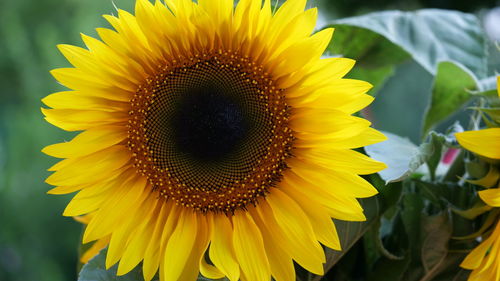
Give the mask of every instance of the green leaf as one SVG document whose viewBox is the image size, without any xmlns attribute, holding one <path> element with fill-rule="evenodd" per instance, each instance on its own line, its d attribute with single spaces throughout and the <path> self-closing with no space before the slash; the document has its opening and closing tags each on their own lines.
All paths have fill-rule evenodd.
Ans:
<svg viewBox="0 0 500 281">
<path fill-rule="evenodd" d="M 426 162 L 429 169 L 429 173 L 432 181 L 434 181 L 436 177 L 436 171 L 439 164 L 442 158 L 443 146 L 447 143 L 446 136 L 435 132 L 431 132 L 428 138 L 429 138 L 427 142 L 432 150 L 430 156 Z"/>
<path fill-rule="evenodd" d="M 470 275 L 470 271 L 460 268 L 460 264 L 463 260 L 467 254 L 459 253 L 449 253 L 441 264 L 441 267 L 438 274 L 431 281 L 466 281 Z"/>
<path fill-rule="evenodd" d="M 117 269 L 117 265 L 113 266 L 108 270 L 106 270 L 105 263 L 106 254 L 107 250 L 103 249 L 98 255 L 85 264 L 79 274 L 78 281 L 143 281 L 142 268 L 141 266 L 138 266 L 131 271 L 125 275 L 121 276 L 116 276 Z M 158 278 L 153 278 L 153 281 L 158 281 Z"/>
<path fill-rule="evenodd" d="M 410 258 L 408 257 L 401 260 L 395 260 L 386 258 L 382 258 L 375 266 L 375 271 L 368 276 L 368 281 L 399 281 L 403 280 L 403 277 L 410 264 Z"/>
<path fill-rule="evenodd" d="M 433 150 L 432 145 L 427 143 L 418 147 L 406 138 L 400 137 L 391 133 L 385 132 L 383 133 L 389 138 L 386 141 L 365 147 L 366 153 L 372 158 L 385 163 L 389 167 L 377 173 L 388 183 L 400 181 L 406 178 L 416 171 L 432 154 Z"/>
<path fill-rule="evenodd" d="M 478 110 L 482 112 L 487 114 L 491 119 L 497 123 L 500 123 L 500 107 L 491 108 L 479 107 L 473 107 L 470 109 Z"/>
<path fill-rule="evenodd" d="M 377 174 L 373 174 L 369 176 L 369 180 L 374 187 L 379 191 L 378 197 L 381 204 L 380 208 L 381 213 L 385 213 L 389 209 L 395 206 L 400 200 L 402 196 L 402 186 L 401 182 L 393 183 L 389 184 L 385 184 L 384 180 Z"/>
<path fill-rule="evenodd" d="M 412 259 L 416 260 L 420 257 L 421 243 L 421 219 L 423 214 L 422 210 L 424 206 L 424 202 L 422 198 L 419 194 L 411 192 L 406 194 L 403 198 L 403 202 L 402 206 L 401 217 L 403 222 L 407 237 L 411 253 Z"/>
<path fill-rule="evenodd" d="M 467 160 L 465 161 L 464 162 L 465 166 L 468 173 L 471 178 L 482 178 L 486 176 L 490 170 L 489 164 L 483 161 L 473 161 Z"/>
<path fill-rule="evenodd" d="M 333 41 L 334 45 L 331 49 L 333 53 L 345 55 L 357 55 L 351 57 L 367 65 L 374 64 L 379 61 L 397 62 L 409 55 L 430 73 L 435 74 L 437 65 L 440 61 L 456 61 L 472 71 L 478 78 L 484 78 L 487 72 L 486 49 L 486 42 L 480 22 L 476 16 L 460 12 L 434 9 L 425 9 L 413 12 L 389 11 L 371 13 L 366 15 L 333 21 L 330 25 L 340 30 Z M 334 47 L 336 43 L 341 46 Z"/>
<path fill-rule="evenodd" d="M 423 134 L 426 135 L 428 131 L 432 129 L 438 124 L 446 119 L 453 113 L 462 107 L 472 96 L 470 92 L 477 89 L 477 82 L 473 74 L 468 70 L 462 66 L 453 62 L 445 61 L 440 63 L 439 62 L 437 74 L 435 78 L 432 93 L 431 101 L 424 115 Z"/>
<path fill-rule="evenodd" d="M 387 249 L 383 243 L 380 231 L 381 229 L 381 223 L 379 222 L 367 232 L 364 237 L 365 239 L 365 245 L 368 240 L 368 244 L 375 249 L 377 253 L 379 253 L 386 258 L 393 260 L 403 260 L 405 257 L 400 254 L 402 253 L 392 253 L 391 250 Z M 394 228 L 391 230 L 394 231 Z M 386 222 L 386 220 L 383 221 Z"/>
</svg>

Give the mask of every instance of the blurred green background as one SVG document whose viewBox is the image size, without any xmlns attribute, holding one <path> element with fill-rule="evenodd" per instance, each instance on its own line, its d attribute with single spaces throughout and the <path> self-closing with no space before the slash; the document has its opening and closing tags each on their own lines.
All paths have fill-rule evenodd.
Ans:
<svg viewBox="0 0 500 281">
<path fill-rule="evenodd" d="M 82 46 L 79 32 L 95 36 L 94 28 L 108 25 L 100 15 L 114 13 L 114 5 L 132 12 L 133 0 L 95 0 L 89 1 L 67 0 L 0 0 L 0 281 L 45 281 L 76 280 L 77 252 L 81 228 L 79 224 L 61 215 L 71 196 L 50 196 L 45 193 L 51 187 L 43 182 L 49 173 L 45 170 L 57 161 L 39 152 L 46 145 L 71 139 L 73 134 L 64 132 L 45 122 L 40 111 L 41 104 L 40 99 L 49 94 L 63 89 L 49 74 L 50 69 L 69 66 L 57 50 L 56 44 L 64 43 Z M 415 63 L 409 62 L 400 66 L 395 74 L 385 85 L 368 113 L 376 127 L 409 137 L 418 144 L 422 113 L 427 103 L 432 77 Z M 489 24 L 500 26 L 500 10 L 490 11 L 498 2 L 493 0 L 461 1 L 447 0 L 418 0 L 406 1 L 384 0 L 311 0 L 308 6 L 319 6 L 321 13 L 321 24 L 330 19 L 362 14 L 370 11 L 392 9 L 412 10 L 425 7 L 453 9 L 476 13 Z M 490 35 L 497 40 L 499 30 L 490 29 Z M 407 94 L 399 95 L 403 90 Z"/>
</svg>

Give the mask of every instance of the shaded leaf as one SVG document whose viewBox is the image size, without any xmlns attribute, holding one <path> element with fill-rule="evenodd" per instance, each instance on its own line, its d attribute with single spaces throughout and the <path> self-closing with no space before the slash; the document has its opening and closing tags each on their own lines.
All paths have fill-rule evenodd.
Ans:
<svg viewBox="0 0 500 281">
<path fill-rule="evenodd" d="M 467 171 L 471 178 L 481 178 L 485 177 L 488 173 L 490 169 L 488 164 L 486 162 L 480 161 L 472 161 L 466 160 L 465 163 L 465 167 Z"/>
<path fill-rule="evenodd" d="M 442 264 L 448 254 L 448 244 L 451 237 L 452 229 L 448 213 L 446 211 L 437 215 L 431 216 L 423 216 L 423 238 L 421 254 L 422 263 L 425 270 L 425 274 L 420 281 L 432 280 L 433 277 L 438 274 Z"/>
<path fill-rule="evenodd" d="M 500 211 L 499 209 L 494 209 L 494 210 L 487 214 L 486 218 L 481 226 L 478 230 L 473 233 L 463 236 L 459 236 L 453 237 L 453 239 L 460 240 L 465 240 L 474 239 L 480 236 L 481 235 L 494 224 L 497 222 L 499 213 Z"/>
<path fill-rule="evenodd" d="M 466 270 L 460 267 L 460 263 L 462 262 L 466 255 L 462 253 L 448 253 L 445 259 L 441 264 L 441 267 L 438 275 L 433 278 L 432 281 L 465 281 L 468 279 L 470 272 L 469 270 Z"/>
<path fill-rule="evenodd" d="M 421 243 L 421 219 L 423 214 L 422 210 L 424 206 L 424 202 L 422 198 L 419 194 L 415 193 L 408 193 L 403 197 L 403 201 L 401 215 L 408 241 L 412 259 L 417 261 L 420 257 Z"/>
<path fill-rule="evenodd" d="M 500 123 L 500 107 L 496 107 L 492 108 L 488 107 L 473 107 L 470 109 L 478 110 L 488 115 L 494 122 L 499 123 Z"/>
<path fill-rule="evenodd" d="M 424 135 L 442 121 L 446 120 L 449 116 L 463 106 L 471 97 L 470 92 L 477 89 L 477 82 L 473 74 L 468 70 L 455 62 L 445 61 L 439 63 L 437 73 L 434 82 L 431 99 L 430 103 L 424 115 L 423 131 Z"/>
<path fill-rule="evenodd" d="M 405 273 L 410 265 L 410 258 L 408 257 L 401 260 L 393 260 L 386 258 L 381 259 L 376 265 L 376 270 L 368 276 L 368 281 L 398 281 L 402 280 Z"/>
<path fill-rule="evenodd" d="M 348 78 L 358 79 L 370 82 L 375 87 L 369 92 L 376 93 L 390 76 L 394 75 L 396 65 L 410 58 L 410 56 L 402 49 L 385 38 L 370 30 L 355 27 L 350 25 L 334 24 L 336 31 L 333 39 L 327 49 L 327 54 L 336 55 L 341 55 L 345 57 L 356 59 L 356 67 L 351 70 L 347 76 Z"/>
</svg>

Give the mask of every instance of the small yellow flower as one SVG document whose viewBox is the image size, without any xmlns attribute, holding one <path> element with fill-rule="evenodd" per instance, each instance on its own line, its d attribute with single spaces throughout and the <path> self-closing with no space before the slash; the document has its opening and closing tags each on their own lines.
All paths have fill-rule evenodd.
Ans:
<svg viewBox="0 0 500 281">
<path fill-rule="evenodd" d="M 495 228 L 488 238 L 481 242 L 466 258 L 460 266 L 467 269 L 473 270 L 468 280 L 475 281 L 482 281 L 487 280 L 496 281 L 500 281 L 500 222 L 497 222 Z M 468 131 L 456 134 L 457 141 L 466 149 L 484 157 L 495 159 L 500 159 L 500 128 L 490 128 L 476 131 Z M 489 188 L 478 192 L 480 197 L 487 205 L 494 207 L 500 207 L 500 186 Z M 500 97 L 500 75 L 497 79 L 497 90 Z"/>
<path fill-rule="evenodd" d="M 386 137 L 370 127 L 370 122 L 351 115 L 369 104 L 374 99 L 365 93 L 372 87 L 366 82 L 341 78 L 354 66 L 354 61 L 346 58 L 320 58 L 330 41 L 333 29 L 329 28 L 312 34 L 317 16 L 317 9 L 305 10 L 306 0 L 288 0 L 273 14 L 270 1 L 241 0 L 235 8 L 232 0 L 168 0 L 163 3 L 138 0 L 133 15 L 119 9 L 117 17 L 105 16 L 115 30 L 97 28 L 101 40 L 82 35 L 87 49 L 66 45 L 58 47 L 75 68 L 53 69 L 52 76 L 71 90 L 50 95 L 42 100 L 50 109 L 42 109 L 47 121 L 67 131 L 82 131 L 71 141 L 48 146 L 43 150 L 46 154 L 65 159 L 49 169 L 55 172 L 45 181 L 55 187 L 49 194 L 77 193 L 64 211 L 65 216 L 88 216 L 83 242 L 98 240 L 98 246 L 108 245 L 106 264 L 108 268 L 119 262 L 118 275 L 126 274 L 141 262 L 145 280 L 149 281 L 159 269 L 160 280 L 195 280 L 200 272 L 207 277 L 249 281 L 295 281 L 294 261 L 314 274 L 323 274 L 324 252 L 321 244 L 340 251 L 340 243 L 332 218 L 351 221 L 365 220 L 362 207 L 356 199 L 376 195 L 376 189 L 359 175 L 377 172 L 386 166 L 352 149 L 382 141 Z"/>
<path fill-rule="evenodd" d="M 470 253 L 467 256 L 461 264 L 462 267 L 473 271 L 467 280 L 476 281 L 496 281 L 500 280 L 500 223 L 497 223 L 495 228 L 488 238 L 483 241 Z"/>
</svg>

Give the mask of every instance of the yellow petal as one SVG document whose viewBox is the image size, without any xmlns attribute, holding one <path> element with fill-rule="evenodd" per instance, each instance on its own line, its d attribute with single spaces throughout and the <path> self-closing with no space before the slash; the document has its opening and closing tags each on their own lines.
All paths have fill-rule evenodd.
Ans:
<svg viewBox="0 0 500 281">
<path fill-rule="evenodd" d="M 264 243 L 266 252 L 269 262 L 272 276 L 274 280 L 279 281 L 295 281 L 295 271 L 294 267 L 293 262 L 290 255 L 282 247 L 278 241 L 276 241 L 276 236 L 271 233 L 263 222 L 258 213 L 254 209 L 250 210 L 250 211 L 254 220 L 262 234 L 264 238 L 265 236 Z"/>
<path fill-rule="evenodd" d="M 204 255 L 201 255 L 200 263 L 199 268 L 200 269 L 200 273 L 207 278 L 212 279 L 220 279 L 225 277 L 225 274 L 224 274 L 216 267 L 206 262 Z"/>
<path fill-rule="evenodd" d="M 82 40 L 93 55 L 93 56 L 103 64 L 108 67 L 114 68 L 118 70 L 122 73 L 126 73 L 126 77 L 137 85 L 144 82 L 144 80 L 147 76 L 142 66 L 129 57 L 123 55 L 119 53 L 117 49 L 109 47 L 109 46 L 97 39 L 81 34 Z M 105 28 L 96 28 L 97 32 L 100 36 L 104 29 L 111 32 L 114 32 L 110 30 Z"/>
<path fill-rule="evenodd" d="M 343 112 L 331 109 L 330 110 L 324 109 L 299 108 L 294 111 L 290 118 L 289 125 L 293 130 L 303 133 L 319 134 L 326 138 L 330 133 L 343 134 L 356 134 L 370 125 L 370 122 L 362 118 L 351 116 Z"/>
<path fill-rule="evenodd" d="M 375 173 L 388 167 L 384 163 L 374 160 L 363 154 L 352 150 L 328 149 L 295 149 L 294 154 L 303 161 L 313 163 L 326 168 L 337 171 L 341 171 L 363 175 Z"/>
<path fill-rule="evenodd" d="M 274 76 L 278 78 L 287 74 L 292 73 L 303 67 L 314 59 L 319 59 L 323 53 L 331 39 L 333 32 L 333 28 L 327 28 L 316 33 L 312 36 L 289 47 L 281 53 L 282 54 L 275 59 L 276 66 L 272 69 Z"/>
<path fill-rule="evenodd" d="M 306 148 L 310 147 L 314 148 L 315 147 L 322 149 L 344 149 L 357 148 L 380 142 L 387 140 L 387 137 L 380 132 L 370 127 L 360 126 L 361 127 L 358 131 L 353 131 L 349 134 L 332 134 L 325 137 L 324 136 L 307 134 L 300 134 L 300 138 L 293 143 L 297 147 L 302 147 Z"/>
<path fill-rule="evenodd" d="M 290 191 L 296 192 L 300 194 L 299 196 L 305 196 L 310 198 L 321 204 L 321 205 L 327 209 L 331 217 L 338 219 L 349 221 L 364 221 L 366 219 L 363 213 L 363 209 L 359 203 L 355 198 L 342 196 L 334 189 L 323 188 L 321 185 L 318 185 L 316 177 L 310 178 L 311 175 L 317 176 L 317 174 L 309 174 L 307 170 L 303 170 L 307 173 L 298 172 L 299 174 L 293 171 L 287 172 L 286 173 L 282 182 L 282 186 L 292 189 Z"/>
<path fill-rule="evenodd" d="M 120 276 L 125 274 L 132 270 L 144 257 L 145 252 L 149 243 L 154 230 L 156 220 L 158 216 L 159 208 L 155 209 L 153 204 L 149 200 L 145 200 L 147 203 L 147 205 L 143 204 L 142 208 L 147 209 L 145 216 L 141 218 L 144 222 L 135 225 L 136 230 L 133 234 L 129 233 L 130 237 L 122 256 L 117 270 L 117 275 Z M 158 201 L 157 199 L 154 201 Z"/>
<path fill-rule="evenodd" d="M 490 206 L 496 207 L 500 207 L 500 188 L 490 188 L 492 189 L 482 190 L 484 191 L 479 191 L 479 195 L 482 200 L 487 204 Z"/>
<path fill-rule="evenodd" d="M 49 71 L 53 77 L 63 85 L 71 89 L 76 90 L 91 96 L 95 96 L 118 101 L 129 101 L 136 89 L 126 90 L 110 84 L 86 73 L 79 69 L 73 68 L 60 68 Z"/>
<path fill-rule="evenodd" d="M 483 177 L 479 179 L 475 180 L 467 180 L 468 182 L 476 185 L 480 185 L 486 187 L 491 187 L 495 186 L 498 181 L 500 177 L 500 173 L 499 168 L 495 165 L 490 165 L 488 173 Z"/>
<path fill-rule="evenodd" d="M 491 128 L 475 131 L 468 131 L 455 134 L 457 140 L 460 144 L 464 148 L 482 156 L 494 159 L 500 159 L 500 128 Z"/>
<path fill-rule="evenodd" d="M 75 68 L 76 68 L 104 84 L 108 84 L 122 89 L 126 91 L 133 92 L 137 89 L 137 84 L 129 80 L 127 74 L 117 72 L 115 68 L 109 67 L 95 59 L 92 53 L 82 48 L 70 45 L 61 44 L 57 46 L 61 52 Z"/>
<path fill-rule="evenodd" d="M 111 111 L 109 112 L 119 111 L 128 112 L 130 107 L 129 103 L 122 102 L 103 98 L 86 95 L 76 91 L 64 91 L 60 92 L 54 93 L 42 99 L 43 103 L 50 107 L 60 109 L 94 110 Z"/>
<path fill-rule="evenodd" d="M 323 275 L 323 267 L 322 263 L 326 261 L 323 250 L 318 242 L 313 230 L 312 226 L 307 216 L 296 202 L 284 193 L 278 189 L 274 189 L 266 198 L 266 199 L 271 207 L 274 215 L 279 226 L 291 239 L 297 243 L 302 243 L 308 247 L 311 254 L 310 255 L 313 259 L 309 260 L 307 264 L 300 264 L 305 268 L 314 273 L 319 275 Z"/>
<path fill-rule="evenodd" d="M 133 237 L 138 229 L 146 223 L 152 224 L 155 226 L 158 220 L 160 220 L 157 208 L 161 208 L 163 206 L 159 201 L 154 194 L 150 194 L 150 196 L 142 203 L 142 207 L 138 208 L 136 212 L 126 221 L 121 224 L 113 231 L 108 248 L 105 265 L 107 269 L 116 264 L 123 255 L 128 241 Z M 149 216 L 153 214 L 157 214 L 154 218 Z M 148 237 L 153 244 L 152 236 Z M 152 221 L 143 219 L 149 217 Z"/>
<path fill-rule="evenodd" d="M 108 191 L 103 194 L 97 197 L 77 198 L 73 198 L 68 204 L 63 212 L 63 216 L 69 216 L 69 217 L 82 215 L 87 214 L 91 212 L 96 210 L 113 195 L 113 191 Z"/>
<path fill-rule="evenodd" d="M 290 39 L 292 43 L 297 41 L 310 34 L 312 31 L 316 22 L 316 18 L 317 14 L 309 13 L 308 16 L 304 17 L 304 11 L 306 4 L 306 0 L 294 0 L 290 1 L 285 1 L 276 12 L 271 21 L 269 30 L 270 34 L 267 36 L 271 42 L 276 41 L 276 43 L 285 43 L 283 47 L 288 47 L 287 42 L 283 42 L 284 38 Z M 276 35 L 285 33 L 289 30 L 288 27 L 292 28 L 288 34 L 288 36 L 279 37 Z M 302 16 L 301 20 L 298 20 L 297 26 L 293 23 L 297 18 Z M 280 49 L 274 44 L 272 48 Z M 305 33 L 301 32 L 298 28 L 302 28 Z"/>
<path fill-rule="evenodd" d="M 310 106 L 316 108 L 334 108 L 340 111 L 350 114 L 357 112 L 362 109 L 363 109 L 373 102 L 374 98 L 372 96 L 365 94 L 354 95 L 353 93 L 350 97 L 337 96 L 330 92 L 325 91 L 318 95 L 316 99 L 305 105 Z"/>
<path fill-rule="evenodd" d="M 100 239 L 93 243 L 91 247 L 84 252 L 80 258 L 80 262 L 84 264 L 85 264 L 98 254 L 103 249 L 108 245 L 111 236 L 107 236 L 101 239 Z"/>
<path fill-rule="evenodd" d="M 84 157 L 78 158 L 77 162 L 59 169 L 47 178 L 46 180 L 47 184 L 65 186 L 79 185 L 87 183 L 96 182 L 110 176 L 113 172 L 122 167 L 130 160 L 131 154 L 129 150 L 123 146 L 119 144 Z"/>
<path fill-rule="evenodd" d="M 75 186 L 60 186 L 53 188 L 47 192 L 47 194 L 51 194 L 58 195 L 72 193 L 80 190 L 85 186 L 81 185 L 77 185 Z"/>
<path fill-rule="evenodd" d="M 317 165 L 310 161 L 306 162 L 295 158 L 287 160 L 287 163 L 292 169 L 294 173 L 300 176 L 307 181 L 312 182 L 326 193 L 330 193 L 334 196 L 363 198 L 372 196 L 377 194 L 377 190 L 368 182 L 352 172 L 348 172 L 326 168 L 323 166 Z"/>
<path fill-rule="evenodd" d="M 316 235 L 319 241 L 326 246 L 332 249 L 341 250 L 341 246 L 339 238 L 337 232 L 336 228 L 331 218 L 328 214 L 327 210 L 322 207 L 312 200 L 305 196 L 300 196 L 300 194 L 292 191 L 288 188 L 284 188 L 281 190 L 288 195 L 299 204 L 304 211 L 307 215 L 310 221 Z"/>
<path fill-rule="evenodd" d="M 497 76 L 497 92 L 500 98 L 500 76 Z"/>
<path fill-rule="evenodd" d="M 195 244 L 197 231 L 198 231 L 197 216 L 192 210 L 182 210 L 176 227 L 167 243 L 164 255 L 164 263 L 160 269 L 163 273 L 164 277 L 166 281 L 177 281 L 181 275 L 192 252 Z"/>
<path fill-rule="evenodd" d="M 80 157 L 86 155 L 88 155 L 116 144 L 126 139 L 128 135 L 126 127 L 114 126 L 103 126 L 99 127 L 95 127 L 81 133 L 74 138 L 70 142 L 55 144 L 46 147 L 41 151 L 44 153 L 51 156 L 61 158 L 69 158 Z"/>
<path fill-rule="evenodd" d="M 73 217 L 74 220 L 83 224 L 87 225 L 93 217 L 94 214 L 92 213 L 89 214 L 80 216 L 77 216 Z"/>
<path fill-rule="evenodd" d="M 233 8 L 234 4 L 232 0 L 200 0 L 198 2 L 200 7 L 205 10 L 212 20 L 215 22 L 216 26 L 217 29 L 222 23 L 230 21 L 233 13 Z"/>
<path fill-rule="evenodd" d="M 173 230 L 178 217 L 178 209 L 173 206 L 173 202 L 169 201 L 164 203 L 163 202 L 155 228 L 151 237 L 151 241 L 147 248 L 144 256 L 143 269 L 143 276 L 145 281 L 149 281 L 153 278 L 157 271 L 159 266 L 161 253 L 168 240 Z"/>
<path fill-rule="evenodd" d="M 303 12 L 303 7 L 301 11 L 297 5 L 289 5 L 287 0 L 280 8 L 281 11 L 274 16 L 272 20 L 271 26 L 266 37 L 269 50 L 273 50 L 269 54 L 269 59 L 275 59 L 280 53 L 291 45 L 307 38 L 313 32 L 316 22 L 318 12 L 316 8 L 313 8 Z M 293 84 L 294 79 L 277 79 L 281 82 L 280 80 L 287 81 L 282 84 L 282 88 L 286 88 Z M 285 14 L 289 8 L 296 9 L 296 12 L 288 11 L 289 14 L 284 17 Z M 303 76 L 300 72 L 296 74 L 292 74 L 295 78 Z M 300 11 L 300 13 L 293 16 L 294 12 L 295 13 Z M 301 5 L 298 1 L 294 3 Z"/>
<path fill-rule="evenodd" d="M 487 241 L 484 241 L 479 245 L 470 253 L 467 256 L 464 260 L 460 265 L 463 268 L 472 270 L 479 267 L 483 260 L 487 252 L 491 246 L 492 245 L 492 241 L 491 241 L 485 240 Z"/>
<path fill-rule="evenodd" d="M 469 253 L 462 263 L 460 265 L 461 267 L 472 270 L 477 268 L 481 266 L 483 269 L 485 265 L 483 261 L 494 243 L 496 243 L 498 249 L 498 239 L 500 236 L 500 223 L 497 223 L 495 229 L 491 235 L 474 249 L 473 251 Z M 490 256 L 496 252 L 490 251 Z"/>
<path fill-rule="evenodd" d="M 198 279 L 199 273 L 203 267 L 203 273 L 212 276 L 216 279 L 222 278 L 223 275 L 218 269 L 211 265 L 206 264 L 204 260 L 205 252 L 207 249 L 209 242 L 209 238 L 211 234 L 211 227 L 209 227 L 207 220 L 207 216 L 203 215 L 197 217 L 198 229 L 199 229 L 204 231 L 198 231 L 193 249 L 186 263 L 183 271 L 178 280 L 194 281 Z"/>
<path fill-rule="evenodd" d="M 116 124 L 114 125 L 123 124 L 124 126 L 128 118 L 128 114 L 124 112 L 115 112 L 97 111 L 85 110 L 63 109 L 47 109 L 41 108 L 47 122 L 64 130 L 73 131 L 85 130 L 94 127 L 98 126 Z"/>
<path fill-rule="evenodd" d="M 128 216 L 128 212 L 133 213 L 137 211 L 141 204 L 149 194 L 150 190 L 145 190 L 146 183 L 146 179 L 142 177 L 138 177 L 125 182 L 119 188 L 115 188 L 115 191 L 112 197 L 107 199 L 105 204 L 102 205 L 86 228 L 82 239 L 84 243 L 98 239 L 110 233 L 115 229 L 115 225 L 119 224 L 124 216 Z"/>
<path fill-rule="evenodd" d="M 314 250 L 314 247 L 305 241 L 295 239 L 297 237 L 285 232 L 285 229 L 279 226 L 277 219 L 270 205 L 266 200 L 262 200 L 256 208 L 261 221 L 266 227 L 272 237 L 273 241 L 277 242 L 284 251 L 299 264 L 303 267 L 312 272 L 316 272 L 321 275 L 323 271 L 322 260 Z"/>
<path fill-rule="evenodd" d="M 318 61 L 316 66 L 312 69 L 313 73 L 312 73 L 304 80 L 303 85 L 314 85 L 325 82 L 325 80 L 339 79 L 343 77 L 353 68 L 355 64 L 355 60 L 347 58 L 332 57 L 334 58 L 328 58 L 322 59 Z M 351 82 L 356 80 L 344 79 L 343 80 Z"/>
<path fill-rule="evenodd" d="M 239 266 L 237 262 L 233 247 L 233 230 L 229 218 L 223 215 L 216 214 L 212 216 L 213 229 L 209 251 L 210 258 L 214 265 L 218 268 L 232 281 L 238 281 L 240 274 Z"/>
<path fill-rule="evenodd" d="M 269 263 L 264 248 L 264 243 L 262 235 L 257 226 L 249 214 L 245 211 L 237 211 L 233 217 L 233 242 L 235 254 L 240 266 L 242 274 L 246 276 L 247 280 L 258 281 L 269 281 L 271 276 Z"/>
</svg>

